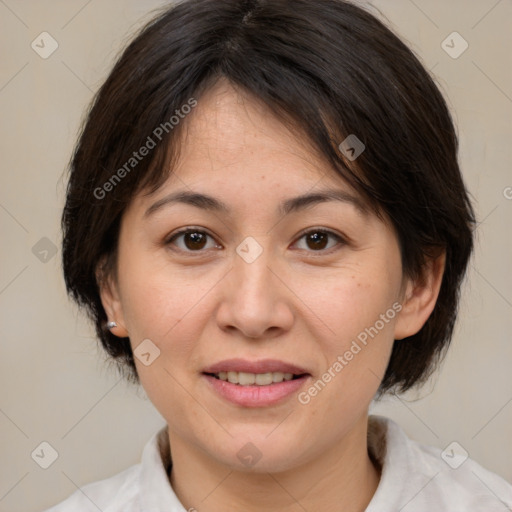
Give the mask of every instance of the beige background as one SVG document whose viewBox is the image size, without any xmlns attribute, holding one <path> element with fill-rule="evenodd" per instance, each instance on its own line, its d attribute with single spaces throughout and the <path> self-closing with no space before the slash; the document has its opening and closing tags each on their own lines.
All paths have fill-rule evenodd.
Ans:
<svg viewBox="0 0 512 512">
<path fill-rule="evenodd" d="M 0 325 L 1 347 L 0 370 L 0 511 L 29 512 L 39 511 L 61 500 L 86 483 L 113 475 L 139 460 L 143 445 L 164 422 L 143 393 L 127 386 L 104 363 L 88 324 L 66 298 L 60 267 L 60 250 L 52 257 L 51 248 L 60 244 L 59 218 L 63 200 L 62 178 L 83 112 L 123 44 L 162 1 L 152 0 L 68 1 L 0 0 L 0 34 L 2 53 L 0 74 L 1 146 L 0 228 L 2 253 L 0 272 Z M 405 38 L 433 73 L 447 96 L 459 128 L 463 170 L 480 219 L 477 248 L 463 296 L 460 321 L 451 351 L 437 380 L 413 396 L 385 400 L 374 409 L 397 420 L 414 439 L 444 448 L 455 439 L 477 461 L 512 482 L 512 321 L 511 224 L 512 216 L 512 145 L 511 1 L 379 0 L 374 3 L 400 35 Z M 49 442 L 60 455 L 53 465 L 43 471 L 30 456 L 43 440 Z M 47 30 L 60 46 L 48 59 L 42 59 L 31 47 L 31 43 L 42 32 Z M 440 43 L 455 30 L 470 44 L 457 60 L 447 55 Z"/>
</svg>

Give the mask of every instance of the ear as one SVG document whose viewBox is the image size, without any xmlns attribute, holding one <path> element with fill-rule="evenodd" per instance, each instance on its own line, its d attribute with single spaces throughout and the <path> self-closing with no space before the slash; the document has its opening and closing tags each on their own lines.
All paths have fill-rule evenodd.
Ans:
<svg viewBox="0 0 512 512">
<path fill-rule="evenodd" d="M 108 330 L 117 337 L 128 337 L 128 332 L 125 326 L 124 316 L 121 302 L 117 283 L 112 271 L 106 270 L 106 259 L 103 259 L 98 266 L 96 272 L 96 278 L 98 285 L 102 304 L 109 321 L 113 321 L 118 325 Z"/>
<path fill-rule="evenodd" d="M 407 278 L 402 306 L 395 324 L 395 334 L 394 339 L 399 340 L 414 335 L 421 329 L 428 319 L 434 309 L 440 290 L 445 267 L 446 257 L 444 249 L 441 254 L 436 257 L 430 259 L 425 263 L 421 275 L 414 279 Z"/>
</svg>

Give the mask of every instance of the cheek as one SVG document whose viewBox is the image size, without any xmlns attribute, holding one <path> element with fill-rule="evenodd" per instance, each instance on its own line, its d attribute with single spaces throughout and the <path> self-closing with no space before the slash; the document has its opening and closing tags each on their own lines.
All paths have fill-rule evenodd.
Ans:
<svg viewBox="0 0 512 512">
<path fill-rule="evenodd" d="M 202 302 L 213 285 L 215 281 L 214 277 L 206 273 L 202 276 L 191 276 L 187 269 L 181 269 L 177 273 L 162 256 L 154 257 L 127 250 L 123 259 L 119 262 L 119 266 L 123 312 L 128 330 L 134 342 L 137 338 L 146 337 L 154 340 L 157 345 L 165 339 L 173 339 L 173 332 L 179 332 L 191 317 L 196 316 L 201 310 Z"/>
<path fill-rule="evenodd" d="M 194 420 L 193 416 L 199 413 L 190 407 L 190 397 L 184 389 L 183 385 L 194 370 L 195 354 L 203 327 L 202 320 L 210 318 L 203 312 L 206 303 L 204 299 L 212 285 L 211 280 L 206 274 L 203 279 L 193 279 L 185 272 L 174 272 L 166 262 L 137 253 L 133 250 L 125 250 L 124 257 L 119 262 L 120 289 L 123 300 L 122 307 L 140 381 L 150 400 L 166 419 L 170 411 L 186 423 Z M 137 358 L 137 347 L 148 338 L 156 347 L 157 357 L 147 365 Z"/>
<path fill-rule="evenodd" d="M 383 265 L 355 265 L 317 280 L 313 279 L 299 280 L 300 285 L 297 289 L 297 295 L 304 298 L 304 301 L 324 327 L 332 349 L 340 349 L 360 333 L 373 326 L 379 320 L 382 314 L 386 316 L 384 327 L 379 321 L 378 328 L 387 336 L 392 330 L 394 322 L 395 312 L 392 307 L 398 298 L 399 294 L 401 279 L 399 274 L 393 270 L 389 270 Z"/>
<path fill-rule="evenodd" d="M 313 408 L 327 409 L 336 417 L 358 409 L 359 405 L 369 403 L 374 395 L 385 372 L 394 340 L 394 325 L 401 306 L 398 301 L 401 279 L 400 269 L 380 263 L 384 258 L 371 265 L 362 258 L 360 264 L 347 267 L 344 272 L 339 271 L 329 279 L 318 281 L 308 279 L 301 289 L 316 317 L 321 320 L 320 330 L 317 334 L 317 350 L 322 353 L 323 367 L 318 384 L 308 389 L 303 397 L 303 403 L 311 399 Z"/>
</svg>

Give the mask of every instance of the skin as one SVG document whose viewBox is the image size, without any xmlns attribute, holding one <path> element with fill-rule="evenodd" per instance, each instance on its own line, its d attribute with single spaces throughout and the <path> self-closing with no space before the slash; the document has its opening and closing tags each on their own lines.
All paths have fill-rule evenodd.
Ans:
<svg viewBox="0 0 512 512">
<path fill-rule="evenodd" d="M 394 340 L 412 335 L 422 327 L 435 306 L 444 267 L 444 255 L 426 266 L 423 278 L 416 281 L 403 276 L 397 237 L 391 225 L 347 202 L 327 201 L 284 216 L 276 208 L 284 200 L 324 188 L 339 190 L 358 196 L 296 132 L 292 133 L 261 104 L 221 81 L 204 95 L 188 118 L 177 165 L 163 186 L 153 194 L 141 193 L 135 197 L 122 218 L 116 279 L 112 276 L 100 283 L 103 304 L 110 320 L 118 322 L 113 334 L 130 337 L 133 350 L 147 337 L 160 349 L 160 356 L 147 367 L 135 358 L 142 387 L 168 424 L 173 468 L 169 480 L 184 507 L 206 512 L 227 510 L 270 511 L 324 510 L 364 511 L 378 486 L 380 471 L 367 456 L 367 411 L 384 375 Z M 278 359 L 306 368 L 311 376 L 303 391 L 318 379 L 349 347 L 358 334 L 376 322 L 396 302 L 403 308 L 306 406 L 294 395 L 278 405 L 255 408 L 240 407 L 226 401 L 211 390 L 201 373 L 206 366 L 235 356 L 251 360 Z M 177 189 L 211 195 L 229 205 L 230 213 L 208 211 L 188 204 L 168 204 L 145 216 L 147 208 Z M 264 251 L 253 263 L 246 263 L 235 250 L 248 235 L 254 238 Z M 261 460 L 247 469 L 236 454 L 249 441 L 261 452 Z M 211 235 L 200 245 L 184 235 L 169 243 L 170 234 L 190 226 Z M 318 232 L 319 228 L 333 232 L 346 241 L 328 237 L 319 249 L 302 231 Z"/>
</svg>

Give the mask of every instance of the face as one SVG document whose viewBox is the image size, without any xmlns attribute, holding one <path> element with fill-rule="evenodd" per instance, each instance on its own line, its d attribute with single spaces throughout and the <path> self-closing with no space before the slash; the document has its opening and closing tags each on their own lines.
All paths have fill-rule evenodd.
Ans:
<svg viewBox="0 0 512 512">
<path fill-rule="evenodd" d="M 407 283 L 403 279 L 398 241 L 391 226 L 361 208 L 361 199 L 306 143 L 285 128 L 266 108 L 221 83 L 207 93 L 189 116 L 179 161 L 165 184 L 152 195 L 139 194 L 124 214 L 120 233 L 117 281 L 102 296 L 105 306 L 120 326 L 114 334 L 129 335 L 134 352 L 146 354 L 141 359 L 135 358 L 140 379 L 147 395 L 168 423 L 172 443 L 183 443 L 223 464 L 244 469 L 244 449 L 262 455 L 254 471 L 276 471 L 298 466 L 331 449 L 337 449 L 366 422 L 367 410 L 385 372 L 394 339 L 401 324 L 401 303 Z"/>
</svg>

